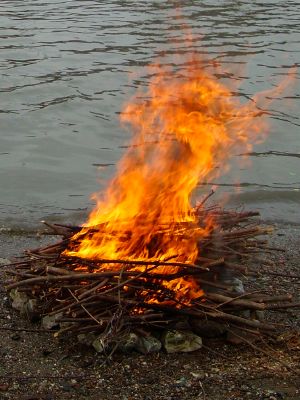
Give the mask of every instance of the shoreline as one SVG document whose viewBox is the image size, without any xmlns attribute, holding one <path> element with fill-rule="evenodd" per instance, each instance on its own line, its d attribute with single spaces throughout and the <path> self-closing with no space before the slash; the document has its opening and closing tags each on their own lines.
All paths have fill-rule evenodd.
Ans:
<svg viewBox="0 0 300 400">
<path fill-rule="evenodd" d="M 22 226 L 0 227 L 0 259 L 18 256 L 22 255 L 23 251 L 32 247 L 36 247 L 49 244 L 59 237 L 45 232 L 47 232 L 47 227 L 41 223 L 41 224 L 23 227 Z M 274 227 L 274 233 L 269 236 L 269 240 L 273 240 L 274 236 L 279 235 L 284 243 L 288 244 L 288 238 L 285 242 L 284 237 L 285 235 L 289 236 L 289 232 L 298 232 L 300 241 L 300 222 L 294 222 L 282 220 L 276 220 L 267 218 L 265 219 L 260 219 L 262 225 L 269 225 Z M 48 222 L 53 222 L 50 218 Z M 58 223 L 61 221 L 53 221 Z"/>
</svg>

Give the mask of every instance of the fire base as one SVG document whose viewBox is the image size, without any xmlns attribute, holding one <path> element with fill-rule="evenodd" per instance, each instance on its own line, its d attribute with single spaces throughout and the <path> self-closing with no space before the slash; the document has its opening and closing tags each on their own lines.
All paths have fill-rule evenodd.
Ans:
<svg viewBox="0 0 300 400">
<path fill-rule="evenodd" d="M 19 261 L 9 265 L 7 271 L 14 279 L 6 284 L 14 307 L 32 320 L 42 319 L 43 329 L 52 330 L 58 335 L 70 333 L 77 336 L 79 340 L 89 344 L 93 344 L 97 351 L 125 350 L 136 349 L 144 353 L 159 350 L 162 344 L 167 351 L 191 351 L 201 347 L 201 337 L 210 337 L 234 335 L 235 339 L 249 341 L 249 339 L 271 334 L 277 329 L 275 325 L 261 318 L 265 310 L 278 310 L 295 306 L 290 295 L 276 296 L 269 296 L 266 291 L 245 291 L 242 281 L 268 272 L 270 266 L 264 256 L 274 250 L 269 248 L 266 240 L 258 239 L 263 235 L 268 235 L 273 229 L 262 226 L 256 218 L 257 213 L 247 212 L 225 211 L 215 207 L 200 211 L 205 215 L 210 214 L 214 219 L 214 229 L 199 245 L 201 255 L 195 264 L 176 263 L 171 261 L 105 260 L 90 260 L 63 255 L 63 251 L 67 248 L 71 237 L 81 228 L 72 226 L 46 224 L 54 234 L 60 235 L 64 238 L 57 243 L 46 247 L 27 251 L 25 256 Z M 163 284 L 181 277 L 194 279 L 203 290 L 203 295 L 190 301 L 170 290 Z M 160 267 L 176 266 L 176 274 L 160 274 Z"/>
</svg>

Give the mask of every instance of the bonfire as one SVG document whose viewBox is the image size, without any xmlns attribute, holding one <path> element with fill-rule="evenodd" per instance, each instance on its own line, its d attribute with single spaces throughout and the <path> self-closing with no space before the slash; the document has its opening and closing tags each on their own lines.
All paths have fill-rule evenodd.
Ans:
<svg viewBox="0 0 300 400">
<path fill-rule="evenodd" d="M 293 306 L 290 296 L 271 297 L 265 294 L 245 291 L 240 279 L 266 272 L 267 261 L 260 256 L 270 251 L 266 237 L 273 229 L 263 225 L 257 220 L 258 213 L 250 211 L 225 210 L 222 204 L 216 205 L 210 204 L 212 191 L 193 203 L 192 199 L 199 184 L 208 182 L 228 170 L 230 158 L 234 155 L 251 151 L 253 145 L 263 139 L 267 130 L 266 113 L 259 105 L 260 98 L 267 98 L 264 93 L 242 103 L 230 88 L 221 83 L 199 60 L 193 58 L 184 74 L 158 66 L 146 92 L 139 91 L 121 113 L 121 122 L 130 126 L 133 132 L 131 145 L 119 163 L 116 174 L 104 192 L 94 195 L 96 205 L 83 227 L 46 223 L 53 233 L 62 236 L 62 240 L 46 247 L 27 251 L 25 256 L 13 264 L 10 272 L 14 277 L 7 287 L 13 299 L 22 298 L 28 314 L 41 317 L 57 330 L 55 334 L 72 333 L 80 337 L 90 335 L 95 346 L 102 350 L 120 348 L 128 338 L 136 337 L 140 341 L 151 336 L 153 349 L 167 332 L 199 332 L 204 325 L 211 321 L 228 330 L 232 328 L 255 335 L 268 334 L 276 329 L 274 325 L 257 317 L 259 311 Z M 193 342 L 199 347 L 200 339 Z"/>
</svg>

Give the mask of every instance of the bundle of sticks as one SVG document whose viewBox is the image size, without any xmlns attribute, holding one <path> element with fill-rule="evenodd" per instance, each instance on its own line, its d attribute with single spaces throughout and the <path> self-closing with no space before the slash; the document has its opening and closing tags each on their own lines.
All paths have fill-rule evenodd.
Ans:
<svg viewBox="0 0 300 400">
<path fill-rule="evenodd" d="M 239 292 L 235 290 L 234 280 L 224 279 L 224 271 L 235 277 L 257 276 L 264 272 L 268 262 L 263 256 L 277 249 L 268 248 L 268 241 L 259 238 L 270 233 L 273 229 L 259 224 L 256 212 L 226 211 L 217 207 L 199 207 L 196 212 L 200 224 L 209 216 L 214 219 L 214 227 L 209 234 L 199 241 L 200 255 L 194 264 L 176 262 L 171 259 L 163 261 L 159 260 L 85 259 L 68 255 L 63 251 L 69 247 L 71 238 L 83 229 L 77 226 L 45 223 L 53 234 L 63 236 L 59 242 L 48 246 L 27 251 L 25 256 L 9 266 L 8 273 L 13 276 L 6 286 L 8 291 L 17 291 L 36 301 L 39 315 L 54 317 L 59 328 L 59 333 L 69 332 L 76 333 L 95 333 L 103 336 L 108 346 L 114 342 L 126 332 L 150 332 L 154 330 L 172 329 L 182 319 L 200 322 L 210 320 L 256 334 L 267 334 L 276 329 L 275 325 L 252 316 L 258 310 L 280 309 L 300 306 L 292 302 L 291 295 L 275 296 L 267 295 L 265 291 Z M 190 301 L 185 301 L 184 296 L 180 298 L 165 283 L 179 278 L 192 279 L 203 289 L 203 295 Z M 175 267 L 174 273 L 164 274 L 159 267 Z M 190 228 L 180 226 L 186 236 Z M 88 231 L 99 229 L 93 226 Z M 250 311 L 248 316 L 244 310 Z M 84 235 L 88 234 L 85 227 Z"/>
</svg>

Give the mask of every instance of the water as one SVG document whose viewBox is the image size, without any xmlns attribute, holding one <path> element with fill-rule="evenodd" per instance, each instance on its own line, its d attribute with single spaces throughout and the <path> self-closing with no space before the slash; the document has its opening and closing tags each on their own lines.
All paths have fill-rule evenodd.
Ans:
<svg viewBox="0 0 300 400">
<path fill-rule="evenodd" d="M 118 118 L 122 106 L 139 85 L 147 85 L 149 77 L 146 66 L 158 56 L 167 61 L 173 53 L 183 54 L 195 50 L 211 60 L 216 60 L 235 69 L 237 75 L 231 78 L 243 81 L 240 91 L 241 96 L 250 95 L 279 83 L 288 72 L 290 66 L 300 63 L 300 0 L 247 1 L 243 0 L 170 1 L 64 0 L 42 0 L 9 1 L 1 0 L 0 5 L 0 114 L 1 124 L 0 147 L 0 226 L 35 226 L 41 218 L 68 221 L 83 221 L 91 205 L 89 198 L 114 172 L 115 165 L 122 153 L 129 134 L 120 127 Z M 300 167 L 299 70 L 292 89 L 272 103 L 271 132 L 266 142 L 255 147 L 251 165 L 236 168 L 216 182 L 220 184 L 220 192 L 228 193 L 230 204 L 260 209 L 264 218 L 279 219 L 300 222 Z M 181 29 L 185 23 L 189 26 L 193 35 L 193 46 L 187 46 Z M 241 185 L 238 191 L 235 184 L 237 176 Z M 181 3 L 180 11 L 175 8 Z"/>
</svg>

